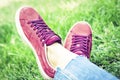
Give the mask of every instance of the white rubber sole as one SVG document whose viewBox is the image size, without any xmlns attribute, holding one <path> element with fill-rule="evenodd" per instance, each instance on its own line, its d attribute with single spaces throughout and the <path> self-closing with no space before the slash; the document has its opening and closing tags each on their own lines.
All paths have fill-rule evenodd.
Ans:
<svg viewBox="0 0 120 80">
<path fill-rule="evenodd" d="M 53 79 L 47 75 L 42 68 L 41 63 L 39 60 L 39 59 L 35 50 L 32 45 L 26 37 L 22 29 L 19 19 L 20 11 L 25 7 L 22 7 L 18 9 L 15 16 L 15 21 L 17 30 L 20 36 L 23 40 L 23 41 L 29 45 L 33 51 L 36 58 L 37 62 L 40 72 L 44 79 Z"/>
</svg>

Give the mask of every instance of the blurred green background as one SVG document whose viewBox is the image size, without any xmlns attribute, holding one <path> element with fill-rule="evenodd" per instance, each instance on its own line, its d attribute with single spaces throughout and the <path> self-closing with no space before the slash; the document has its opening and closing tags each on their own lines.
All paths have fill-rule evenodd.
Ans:
<svg viewBox="0 0 120 80">
<path fill-rule="evenodd" d="M 25 5 L 31 6 L 37 10 L 46 22 L 50 27 L 53 30 L 62 37 L 62 41 L 64 42 L 65 37 L 68 31 L 75 22 L 82 21 L 86 21 L 91 24 L 93 31 L 93 45 L 91 55 L 91 61 L 100 67 L 106 70 L 119 78 L 120 78 L 120 0 L 0 0 L 0 80 L 41 80 L 43 79 L 39 72 L 36 62 L 36 60 L 31 49 L 24 43 L 23 43 L 16 30 L 15 21 L 15 14 L 17 9 L 22 6 Z"/>
</svg>

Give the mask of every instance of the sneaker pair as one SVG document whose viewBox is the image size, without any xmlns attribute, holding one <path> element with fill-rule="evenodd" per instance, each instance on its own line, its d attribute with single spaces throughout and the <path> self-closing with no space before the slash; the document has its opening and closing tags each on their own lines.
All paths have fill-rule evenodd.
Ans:
<svg viewBox="0 0 120 80">
<path fill-rule="evenodd" d="M 54 77 L 55 71 L 49 63 L 47 57 L 46 50 L 46 46 L 52 45 L 52 44 L 56 43 L 56 42 L 61 44 L 61 38 L 51 30 L 48 26 L 44 21 L 42 18 L 33 8 L 29 7 L 23 7 L 19 9 L 16 14 L 16 24 L 18 32 L 23 39 L 24 40 L 27 42 L 34 52 L 35 56 L 37 60 L 38 65 L 41 71 L 40 71 L 43 77 L 48 78 L 46 79 L 52 78 Z M 80 55 L 86 56 L 88 58 L 90 57 L 90 53 L 92 45 L 92 32 L 90 26 L 87 22 L 78 22 L 69 30 L 71 31 L 69 31 L 64 44 L 64 47 L 72 52 L 77 54 Z"/>
</svg>

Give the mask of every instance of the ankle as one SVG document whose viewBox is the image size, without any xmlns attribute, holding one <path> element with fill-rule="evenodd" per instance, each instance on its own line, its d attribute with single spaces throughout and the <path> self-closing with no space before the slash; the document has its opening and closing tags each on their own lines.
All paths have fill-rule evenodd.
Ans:
<svg viewBox="0 0 120 80">
<path fill-rule="evenodd" d="M 64 68 L 71 60 L 77 56 L 79 56 L 71 52 L 64 48 L 61 44 L 57 43 L 55 43 L 47 47 L 47 54 L 49 62 L 54 69 L 57 67 Z"/>
</svg>

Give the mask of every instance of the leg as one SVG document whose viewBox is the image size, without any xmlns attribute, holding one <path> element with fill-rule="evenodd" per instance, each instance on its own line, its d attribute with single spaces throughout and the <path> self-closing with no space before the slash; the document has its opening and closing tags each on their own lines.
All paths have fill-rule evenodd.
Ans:
<svg viewBox="0 0 120 80">
<path fill-rule="evenodd" d="M 89 61 L 87 58 L 87 57 L 80 55 L 82 56 L 77 56 L 77 55 L 71 52 L 70 52 L 64 48 L 62 47 L 63 46 L 57 43 L 54 44 L 49 46 L 48 49 L 48 57 L 49 61 L 53 67 L 54 66 L 56 69 L 57 67 L 57 70 L 54 77 L 54 80 L 117 80 L 117 78 L 113 76 L 109 73 L 102 69 L 97 66 Z M 50 55 L 52 56 L 49 56 Z"/>
</svg>

